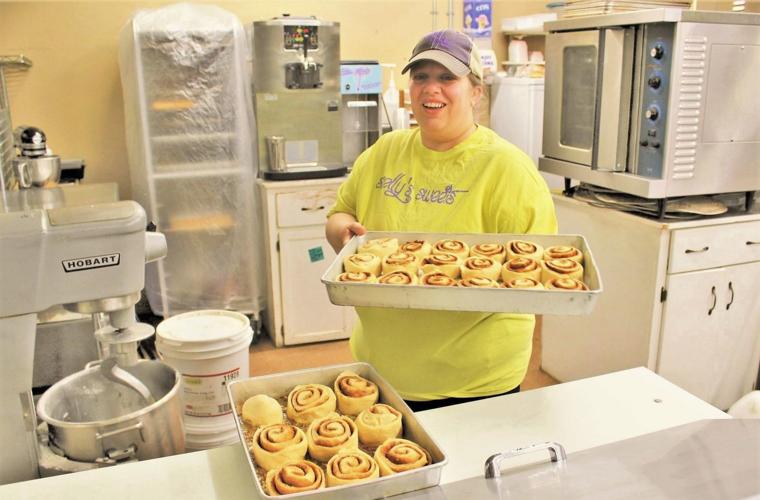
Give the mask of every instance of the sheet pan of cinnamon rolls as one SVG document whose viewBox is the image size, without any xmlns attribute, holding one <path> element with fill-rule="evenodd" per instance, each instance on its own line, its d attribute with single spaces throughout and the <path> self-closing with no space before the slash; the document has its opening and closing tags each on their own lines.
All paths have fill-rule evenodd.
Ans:
<svg viewBox="0 0 760 500">
<path fill-rule="evenodd" d="M 345 305 L 550 314 L 586 314 L 591 311 L 597 295 L 602 289 L 599 274 L 585 239 L 577 235 L 550 235 L 383 233 L 376 232 L 355 238 L 342 250 L 323 277 L 332 303 Z M 402 285 L 410 288 L 404 291 L 383 285 Z"/>
<path fill-rule="evenodd" d="M 448 460 L 391 386 L 384 381 L 368 363 L 353 363 L 343 365 L 258 377 L 231 383 L 227 388 L 236 413 L 236 423 L 261 495 L 275 497 L 309 492 L 308 497 L 335 499 L 369 497 L 397 494 L 439 484 L 440 469 Z"/>
</svg>

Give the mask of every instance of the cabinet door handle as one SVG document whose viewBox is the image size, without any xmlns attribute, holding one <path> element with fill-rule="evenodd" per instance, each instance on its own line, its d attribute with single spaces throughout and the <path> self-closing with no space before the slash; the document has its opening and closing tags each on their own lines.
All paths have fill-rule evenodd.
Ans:
<svg viewBox="0 0 760 500">
<path fill-rule="evenodd" d="M 731 294 L 730 297 L 730 299 L 726 306 L 726 310 L 728 310 L 732 304 L 734 300 L 734 292 L 735 294 L 732 284 L 732 282 L 729 282 L 728 287 L 729 290 Z"/>
<path fill-rule="evenodd" d="M 310 211 L 308 212 L 324 210 L 325 209 L 325 205 L 318 205 L 320 206 L 306 207 L 301 207 L 301 210 L 304 211 Z"/>
<path fill-rule="evenodd" d="M 748 246 L 753 245 L 760 245 L 760 241 L 756 241 L 748 240 L 750 241 L 746 241 L 746 245 Z"/>
<path fill-rule="evenodd" d="M 711 290 L 711 294 L 713 299 L 713 302 L 711 306 L 708 311 L 708 315 L 711 315 L 715 308 L 717 303 L 717 298 L 716 293 L 715 294 L 716 289 L 714 285 Z"/>
<path fill-rule="evenodd" d="M 709 250 L 709 246 L 706 246 L 702 248 L 697 250 L 691 249 L 686 249 L 685 252 L 687 254 L 696 253 L 700 253 L 705 252 Z"/>
</svg>

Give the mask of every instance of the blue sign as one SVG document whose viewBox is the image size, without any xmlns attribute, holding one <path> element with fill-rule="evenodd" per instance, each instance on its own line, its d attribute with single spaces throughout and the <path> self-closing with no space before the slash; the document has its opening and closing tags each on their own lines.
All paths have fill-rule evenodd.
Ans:
<svg viewBox="0 0 760 500">
<path fill-rule="evenodd" d="M 378 94 L 382 93 L 382 74 L 380 64 L 341 64 L 341 94 Z"/>
<path fill-rule="evenodd" d="M 464 32 L 472 38 L 491 38 L 492 34 L 492 0 L 464 0 L 463 6 Z"/>
</svg>

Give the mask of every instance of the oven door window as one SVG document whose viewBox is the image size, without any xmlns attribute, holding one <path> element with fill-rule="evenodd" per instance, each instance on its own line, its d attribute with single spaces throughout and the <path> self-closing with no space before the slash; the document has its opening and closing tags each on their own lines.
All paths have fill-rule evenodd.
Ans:
<svg viewBox="0 0 760 500">
<path fill-rule="evenodd" d="M 590 150 L 593 144 L 595 116 L 597 71 L 597 54 L 598 50 L 596 46 L 566 46 L 563 51 L 563 67 L 560 136 L 560 143 L 564 146 L 586 150 Z"/>
</svg>

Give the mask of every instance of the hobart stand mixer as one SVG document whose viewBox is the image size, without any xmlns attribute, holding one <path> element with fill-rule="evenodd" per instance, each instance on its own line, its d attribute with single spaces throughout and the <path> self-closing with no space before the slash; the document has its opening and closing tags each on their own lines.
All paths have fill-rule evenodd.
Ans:
<svg viewBox="0 0 760 500">
<path fill-rule="evenodd" d="M 184 452 L 184 433 L 179 395 L 179 374 L 162 362 L 137 359 L 136 343 L 153 334 L 153 328 L 136 322 L 134 308 L 144 284 L 144 264 L 166 255 L 166 242 L 163 234 L 146 232 L 146 215 L 140 204 L 130 201 L 68 207 L 12 209 L 0 206 L 0 346 L 0 444 L 0 484 L 32 479 L 40 475 L 40 455 L 56 454 L 61 460 L 101 465 L 127 460 L 154 458 Z M 42 434 L 43 447 L 38 440 L 37 422 L 31 391 L 37 314 L 59 304 L 71 310 L 93 315 L 102 360 L 54 384 L 39 400 L 39 415 L 47 424 L 47 432 Z"/>
</svg>

